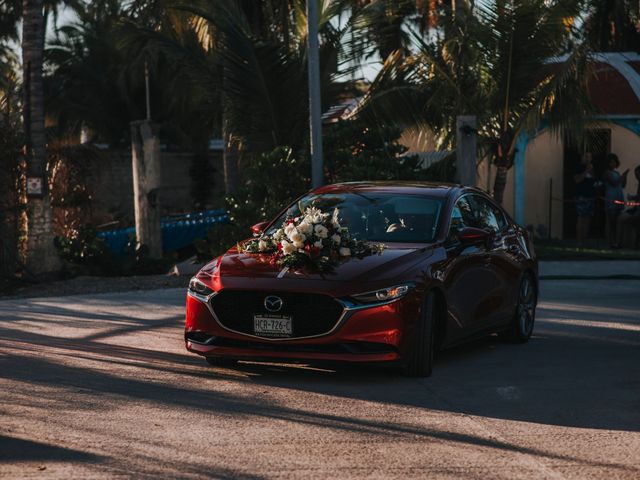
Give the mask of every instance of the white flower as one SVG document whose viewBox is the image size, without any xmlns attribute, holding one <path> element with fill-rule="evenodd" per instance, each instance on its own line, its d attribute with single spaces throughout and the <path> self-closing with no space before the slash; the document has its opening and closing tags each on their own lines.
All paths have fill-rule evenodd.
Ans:
<svg viewBox="0 0 640 480">
<path fill-rule="evenodd" d="M 289 238 L 294 244 L 298 244 L 299 243 L 303 244 L 306 239 L 306 235 L 297 231 L 296 231 L 290 235 Z"/>
<path fill-rule="evenodd" d="M 317 237 L 323 239 L 323 238 L 327 238 L 328 234 L 328 229 L 322 225 L 316 225 L 314 230 Z"/>
<path fill-rule="evenodd" d="M 305 221 L 310 223 L 317 224 L 324 222 L 328 218 L 329 214 L 323 214 L 320 209 L 314 207 L 310 207 L 305 210 Z"/>
<path fill-rule="evenodd" d="M 339 252 L 340 256 L 349 256 L 351 255 L 351 251 L 349 248 L 343 247 L 339 249 Z"/>
<path fill-rule="evenodd" d="M 258 247 L 260 251 L 266 251 L 269 247 L 269 246 L 268 242 L 263 239 L 260 239 L 258 243 Z"/>
<path fill-rule="evenodd" d="M 323 248 L 323 244 L 322 240 L 319 240 L 314 243 L 314 247 L 321 249 Z"/>
<path fill-rule="evenodd" d="M 337 234 L 334 234 L 331 238 L 332 242 L 339 245 L 341 242 L 341 236 Z"/>
<path fill-rule="evenodd" d="M 273 239 L 277 241 L 278 241 L 282 240 L 285 236 L 284 230 L 282 229 L 278 229 L 273 236 Z"/>
<path fill-rule="evenodd" d="M 290 243 L 285 240 L 284 239 L 281 243 L 282 247 L 282 252 L 286 255 L 292 254 L 296 251 L 296 247 L 292 244 Z"/>
<path fill-rule="evenodd" d="M 339 223 L 339 217 L 338 219 L 339 213 L 339 212 L 338 208 L 335 208 L 333 212 L 332 219 L 332 226 L 337 229 L 340 229 L 341 227 Z M 340 242 L 335 242 L 338 243 Z"/>
<path fill-rule="evenodd" d="M 287 224 L 284 229 L 284 234 L 289 238 L 291 238 L 291 235 L 297 232 L 296 226 L 292 223 L 291 224 Z"/>
<path fill-rule="evenodd" d="M 306 235 L 312 233 L 313 227 L 313 225 L 305 220 L 304 220 L 297 226 L 297 230 L 302 233 Z"/>
<path fill-rule="evenodd" d="M 304 212 L 305 217 L 308 218 L 315 217 L 321 215 L 321 210 L 316 207 L 308 207 Z"/>
</svg>

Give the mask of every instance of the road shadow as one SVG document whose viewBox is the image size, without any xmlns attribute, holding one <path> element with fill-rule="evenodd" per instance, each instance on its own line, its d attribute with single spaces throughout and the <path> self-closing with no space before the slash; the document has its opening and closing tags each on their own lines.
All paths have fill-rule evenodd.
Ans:
<svg viewBox="0 0 640 480">
<path fill-rule="evenodd" d="M 102 457 L 85 452 L 56 446 L 44 443 L 4 435 L 0 435 L 0 462 L 33 461 L 57 461 L 80 462 L 96 462 L 101 461 Z"/>
<path fill-rule="evenodd" d="M 108 331 L 73 339 L 14 328 L 0 328 L 0 346 L 11 353 L 0 357 L 0 378 L 10 380 L 28 392 L 32 385 L 47 386 L 55 404 L 95 410 L 106 404 L 105 399 L 145 403 L 230 416 L 240 419 L 268 418 L 342 431 L 404 438 L 441 439 L 463 445 L 473 445 L 583 463 L 581 459 L 552 454 L 536 448 L 525 449 L 511 442 L 465 433 L 453 433 L 444 429 L 421 427 L 382 417 L 374 420 L 343 414 L 312 411 L 301 402 L 291 402 L 298 407 L 276 404 L 266 395 L 258 400 L 235 393 L 243 389 L 218 389 L 217 380 L 264 386 L 266 393 L 273 389 L 286 389 L 303 400 L 309 393 L 332 397 L 337 404 L 346 399 L 417 408 L 424 412 L 437 411 L 545 425 L 639 432 L 640 425 L 640 375 L 638 321 L 623 308 L 625 315 L 602 321 L 603 310 L 594 305 L 590 308 L 575 309 L 575 315 L 567 317 L 567 308 L 541 307 L 535 337 L 526 345 L 504 344 L 492 336 L 439 354 L 433 376 L 427 379 L 404 378 L 393 367 L 314 364 L 314 369 L 294 365 L 243 363 L 232 369 L 208 367 L 204 360 L 194 355 L 164 351 L 150 344 L 137 347 L 104 343 L 109 337 L 147 333 L 146 340 L 153 339 L 159 327 L 175 338 L 176 345 L 183 343 L 178 316 L 150 319 L 138 318 L 115 325 Z M 112 372 L 99 365 L 130 366 L 137 370 Z M 26 407 L 37 407 L 36 401 L 25 394 L 19 400 Z M 52 358 L 33 354 L 43 348 L 55 349 Z M 611 464 L 591 464 L 615 469 L 624 467 Z M 72 321 L 70 312 L 64 312 L 64 318 Z M 73 366 L 65 360 L 75 359 Z"/>
<path fill-rule="evenodd" d="M 175 334 L 176 350 L 183 348 L 180 318 L 172 316 L 154 319 L 135 318 L 125 325 L 118 324 L 105 331 L 88 333 L 82 338 L 66 338 L 30 331 L 0 328 L 0 338 L 25 355 L 43 346 L 56 349 L 58 355 L 118 366 L 129 366 L 160 374 L 188 376 L 196 382 L 214 379 L 251 382 L 274 388 L 285 388 L 301 394 L 309 392 L 345 398 L 441 410 L 493 418 L 572 427 L 630 431 L 640 431 L 640 413 L 636 407 L 640 402 L 640 338 L 627 317 L 623 321 L 592 324 L 587 320 L 600 314 L 596 308 L 572 322 L 556 323 L 563 311 L 542 306 L 536 328 L 536 334 L 527 345 L 504 344 L 492 336 L 439 353 L 432 378 L 412 379 L 401 376 L 397 368 L 375 366 L 317 365 L 318 369 L 309 369 L 294 365 L 243 363 L 232 369 L 208 367 L 202 358 L 190 354 L 164 351 L 150 344 L 127 346 L 104 343 L 109 337 L 152 332 L 158 329 Z M 125 379 L 107 379 L 90 368 L 72 375 L 71 386 L 76 386 L 79 377 L 93 389 L 164 403 L 168 397 L 146 383 L 134 383 L 131 390 Z M 56 370 L 52 361 L 25 371 L 23 367 L 37 360 L 20 356 L 22 365 L 0 368 L 0 376 L 56 385 L 57 380 L 63 384 L 68 376 L 63 373 L 43 376 L 37 372 Z M 101 387 L 101 381 L 107 382 L 108 390 Z M 121 384 L 128 385 L 123 389 L 115 388 Z M 11 374 L 22 371 L 22 377 Z"/>
<path fill-rule="evenodd" d="M 380 435 L 397 440 L 441 440 L 461 445 L 474 446 L 527 454 L 534 456 L 626 471 L 627 467 L 612 463 L 588 461 L 568 455 L 561 455 L 535 448 L 529 448 L 501 439 L 460 432 L 453 432 L 444 428 L 429 428 L 395 420 L 362 418 L 352 415 L 321 412 L 276 404 L 265 398 L 261 399 L 220 390 L 189 388 L 132 378 L 124 378 L 101 371 L 69 366 L 39 358 L 24 356 L 0 359 L 0 377 L 17 381 L 28 379 L 28 385 L 41 385 L 55 387 L 57 391 L 48 393 L 50 401 L 59 405 L 69 402 L 67 407 L 101 410 L 102 414 L 108 414 L 109 400 L 125 399 L 137 403 L 141 401 L 184 409 L 232 417 L 238 421 L 255 419 L 272 419 L 340 431 L 368 435 Z M 335 389 L 335 385 L 351 383 L 352 398 L 419 406 L 433 410 L 447 410 L 438 395 L 422 394 L 419 402 L 396 399 L 379 393 L 393 387 L 402 386 L 402 395 L 406 397 L 424 390 L 416 381 L 383 374 L 384 369 L 347 368 L 331 372 L 305 369 L 276 365 L 241 364 L 240 368 L 265 374 L 261 377 L 264 384 L 271 384 L 268 378 L 279 378 L 278 386 L 282 387 L 282 380 L 302 382 L 302 390 L 310 390 L 306 383 L 314 381 L 334 386 L 320 390 L 324 394 L 345 394 Z M 23 396 L 17 403 L 29 408 L 34 408 L 34 402 Z M 51 450 L 51 459 L 67 459 L 56 455 L 56 451 Z M 377 388 L 371 387 L 377 378 Z M 357 388 L 360 394 L 352 394 Z"/>
<path fill-rule="evenodd" d="M 559 426 L 640 432 L 640 412 L 637 407 L 640 403 L 640 343 L 638 337 L 630 338 L 632 332 L 613 332 L 607 339 L 599 327 L 594 333 L 592 327 L 544 325 L 541 321 L 536 336 L 526 345 L 506 344 L 492 336 L 442 352 L 438 355 L 432 377 L 424 379 L 403 378 L 397 368 L 369 365 L 358 366 L 315 364 L 313 370 L 293 366 L 252 363 L 239 363 L 235 370 L 251 374 L 251 381 L 273 387 L 372 401 L 406 405 L 428 409 L 437 409 L 477 416 Z"/>
</svg>

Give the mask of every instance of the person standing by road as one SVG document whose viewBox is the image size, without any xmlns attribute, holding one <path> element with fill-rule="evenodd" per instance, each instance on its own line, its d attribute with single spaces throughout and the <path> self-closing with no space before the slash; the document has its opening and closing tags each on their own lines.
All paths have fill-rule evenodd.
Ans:
<svg viewBox="0 0 640 480">
<path fill-rule="evenodd" d="M 634 242 L 630 245 L 633 247 L 637 247 L 640 238 L 637 237 L 640 236 L 640 207 L 635 205 L 619 215 L 617 225 L 617 244 L 621 246 L 623 245 L 625 236 L 627 232 L 631 232 L 635 234 Z M 635 203 L 640 202 L 640 164 L 634 168 L 634 176 L 638 182 L 636 194 L 634 195 L 629 195 L 628 200 Z"/>
<path fill-rule="evenodd" d="M 624 189 L 626 185 L 629 168 L 622 174 L 616 170 L 620 167 L 620 162 L 617 155 L 610 153 L 607 158 L 608 163 L 607 168 L 604 174 L 605 196 L 605 208 L 607 237 L 611 248 L 619 248 L 617 241 L 617 224 L 618 218 L 624 207 Z"/>
<path fill-rule="evenodd" d="M 588 237 L 591 220 L 594 217 L 596 192 L 595 187 L 595 179 L 593 171 L 592 158 L 590 151 L 583 154 L 581 163 L 576 168 L 574 176 L 574 180 L 576 184 L 575 195 L 577 215 L 576 236 L 578 245 L 582 246 Z"/>
</svg>

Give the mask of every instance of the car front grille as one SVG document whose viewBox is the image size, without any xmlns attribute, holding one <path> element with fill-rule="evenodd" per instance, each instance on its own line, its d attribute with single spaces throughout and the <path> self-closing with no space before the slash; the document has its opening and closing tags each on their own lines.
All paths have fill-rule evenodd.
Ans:
<svg viewBox="0 0 640 480">
<path fill-rule="evenodd" d="M 342 315 L 343 306 L 334 299 L 326 295 L 318 294 L 260 291 L 223 290 L 211 299 L 211 306 L 219 322 L 228 329 L 245 334 L 254 335 L 254 315 L 272 314 L 264 306 L 266 296 L 276 296 L 282 299 L 282 308 L 276 314 L 292 317 L 292 334 L 290 338 L 297 338 L 323 335 L 333 330 Z"/>
</svg>

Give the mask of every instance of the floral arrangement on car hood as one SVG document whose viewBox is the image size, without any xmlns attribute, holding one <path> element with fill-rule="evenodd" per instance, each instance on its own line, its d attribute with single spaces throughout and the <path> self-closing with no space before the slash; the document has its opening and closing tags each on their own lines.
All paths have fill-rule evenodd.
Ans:
<svg viewBox="0 0 640 480">
<path fill-rule="evenodd" d="M 384 249 L 384 245 L 362 241 L 351 237 L 347 228 L 340 225 L 338 217 L 339 213 L 338 208 L 334 209 L 333 214 L 325 213 L 315 207 L 309 207 L 301 211 L 302 215 L 288 219 L 281 226 L 273 235 L 264 234 L 258 238 L 250 240 L 239 246 L 239 250 L 248 253 L 272 254 L 271 262 L 279 265 L 291 267 L 302 266 L 314 266 L 321 270 L 331 269 L 340 258 L 347 258 L 353 256 L 360 257 L 380 252 Z"/>
</svg>

